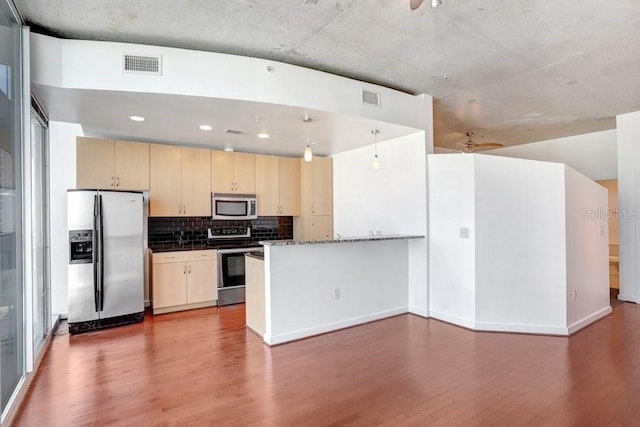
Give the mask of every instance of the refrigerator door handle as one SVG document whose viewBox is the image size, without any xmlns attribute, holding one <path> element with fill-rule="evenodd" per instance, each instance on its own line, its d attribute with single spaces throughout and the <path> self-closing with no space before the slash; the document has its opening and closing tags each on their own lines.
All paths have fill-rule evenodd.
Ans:
<svg viewBox="0 0 640 427">
<path fill-rule="evenodd" d="M 99 311 L 103 311 L 104 307 L 104 251 L 103 228 L 103 220 L 102 199 L 102 195 L 98 194 L 98 240 L 99 249 L 98 253 L 99 273 L 99 284 L 98 288 L 99 292 Z"/>
<path fill-rule="evenodd" d="M 99 238 L 98 234 L 99 204 L 99 195 L 94 195 L 94 205 L 92 235 L 92 254 L 93 276 L 94 300 L 94 308 L 97 313 L 99 310 L 99 270 L 98 272 L 99 264 Z"/>
</svg>

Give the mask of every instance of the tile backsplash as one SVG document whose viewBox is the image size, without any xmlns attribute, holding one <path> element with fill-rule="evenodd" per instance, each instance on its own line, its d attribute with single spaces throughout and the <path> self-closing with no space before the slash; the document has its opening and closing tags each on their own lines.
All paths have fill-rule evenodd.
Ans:
<svg viewBox="0 0 640 427">
<path fill-rule="evenodd" d="M 229 220 L 213 220 L 207 217 L 148 217 L 148 244 L 150 248 L 156 245 L 179 244 L 203 244 L 207 242 L 207 228 L 240 226 L 251 227 L 252 241 L 269 240 L 284 240 L 293 238 L 293 217 L 260 217 L 254 220 L 233 221 Z"/>
</svg>

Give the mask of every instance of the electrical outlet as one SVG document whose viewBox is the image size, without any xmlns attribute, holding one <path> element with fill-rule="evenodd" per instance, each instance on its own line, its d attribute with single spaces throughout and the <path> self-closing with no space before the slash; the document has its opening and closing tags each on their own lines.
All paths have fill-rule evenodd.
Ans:
<svg viewBox="0 0 640 427">
<path fill-rule="evenodd" d="M 577 289 L 573 289 L 572 294 L 572 299 L 575 300 L 576 300 L 577 296 Z"/>
<path fill-rule="evenodd" d="M 341 295 L 340 290 L 340 288 L 336 288 L 335 290 L 334 288 L 334 298 L 335 300 L 339 300 Z"/>
<path fill-rule="evenodd" d="M 462 238 L 469 238 L 469 228 L 467 227 L 461 227 L 459 230 L 459 237 Z"/>
</svg>

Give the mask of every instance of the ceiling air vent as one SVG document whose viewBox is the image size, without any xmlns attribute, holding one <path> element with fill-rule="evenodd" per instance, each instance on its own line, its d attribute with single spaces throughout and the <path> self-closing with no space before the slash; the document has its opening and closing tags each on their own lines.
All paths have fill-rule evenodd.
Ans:
<svg viewBox="0 0 640 427">
<path fill-rule="evenodd" d="M 361 100 L 363 105 L 367 105 L 379 107 L 381 106 L 381 102 L 380 93 L 362 89 L 361 92 Z"/>
<path fill-rule="evenodd" d="M 161 55 L 142 55 L 126 54 L 123 54 L 123 72 L 128 73 L 160 75 L 162 74 L 161 65 Z"/>
<path fill-rule="evenodd" d="M 227 129 L 223 132 L 227 134 L 240 135 L 244 135 L 248 134 L 248 132 L 239 130 L 229 129 Z"/>
</svg>

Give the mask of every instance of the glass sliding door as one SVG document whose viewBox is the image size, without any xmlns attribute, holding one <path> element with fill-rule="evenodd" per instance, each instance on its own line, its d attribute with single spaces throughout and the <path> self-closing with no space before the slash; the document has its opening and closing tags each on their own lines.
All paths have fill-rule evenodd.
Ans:
<svg viewBox="0 0 640 427">
<path fill-rule="evenodd" d="M 25 369 L 24 346 L 24 293 L 22 265 L 22 195 L 21 166 L 22 162 L 21 149 L 22 104 L 21 61 L 21 30 L 17 15 L 7 0 L 0 0 L 0 401 L 3 413 L 16 388 L 23 378 Z"/>
<path fill-rule="evenodd" d="M 48 232 L 47 228 L 48 210 L 48 176 L 47 135 L 46 120 L 32 108 L 31 113 L 31 145 L 30 149 L 31 157 L 30 167 L 31 171 L 31 228 L 32 310 L 33 360 L 35 360 L 41 353 L 49 331 L 51 322 L 50 309 L 48 259 Z"/>
</svg>

